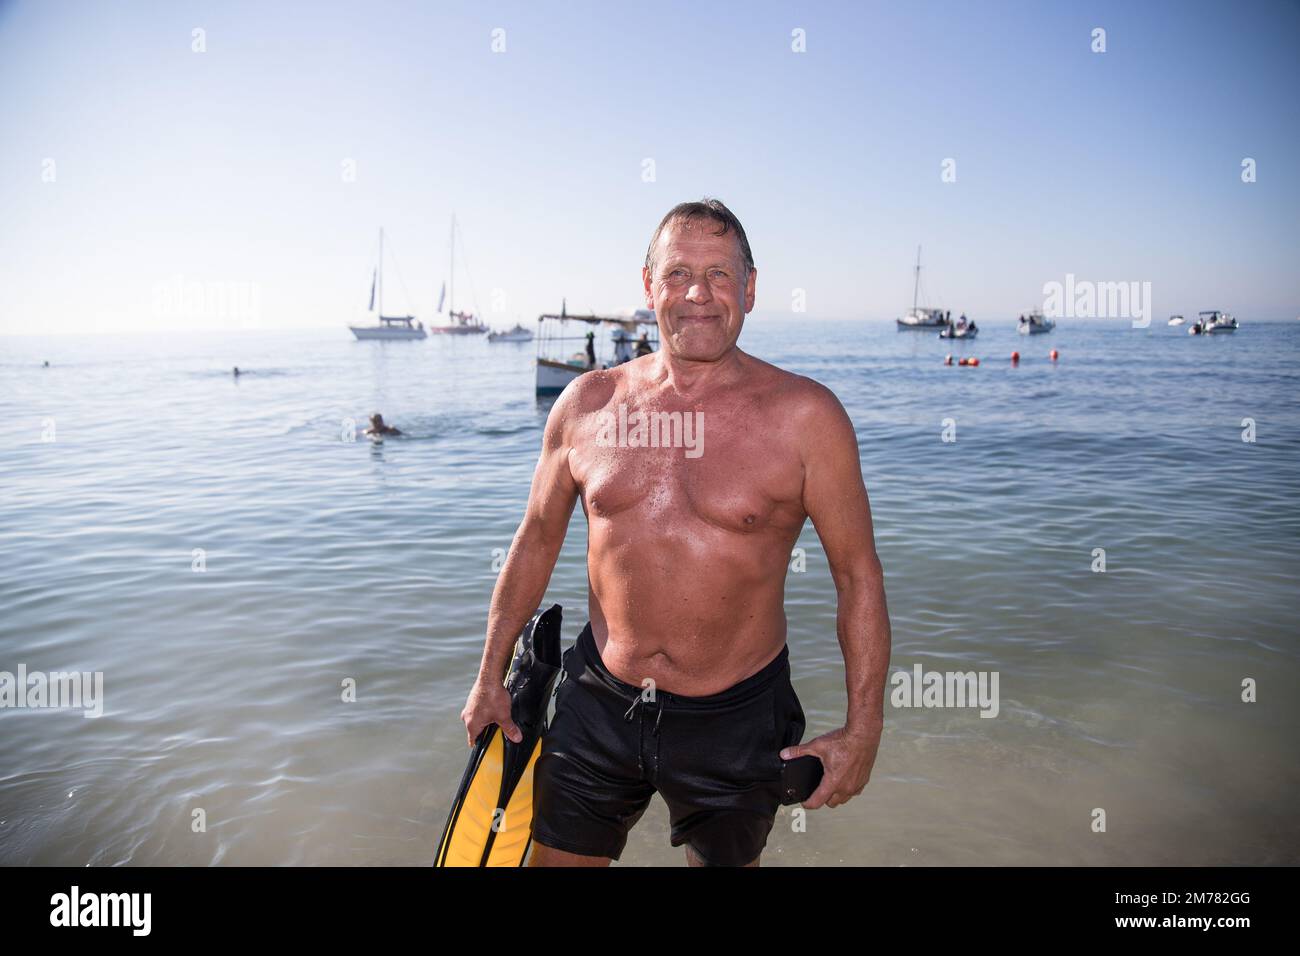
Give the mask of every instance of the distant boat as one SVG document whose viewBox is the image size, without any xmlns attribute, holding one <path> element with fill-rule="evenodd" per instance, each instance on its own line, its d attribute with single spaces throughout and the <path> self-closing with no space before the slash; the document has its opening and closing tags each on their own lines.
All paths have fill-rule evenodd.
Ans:
<svg viewBox="0 0 1300 956">
<path fill-rule="evenodd" d="M 951 324 L 943 310 L 925 307 L 917 307 L 918 298 L 921 267 L 920 256 L 921 249 L 918 245 L 917 262 L 915 268 L 914 295 L 912 307 L 908 313 L 896 321 L 898 330 L 920 330 L 940 328 L 944 328 Z"/>
<path fill-rule="evenodd" d="M 939 337 L 943 339 L 974 339 L 979 331 L 975 321 L 968 321 L 964 313 L 956 323 L 947 326 L 939 332 Z"/>
<path fill-rule="evenodd" d="M 1229 314 L 1216 310 L 1206 310 L 1198 313 L 1198 322 L 1202 327 L 1203 334 L 1211 334 L 1232 332 L 1237 330 L 1239 326 L 1237 320 Z"/>
<path fill-rule="evenodd" d="M 448 317 L 450 323 L 442 325 L 432 325 L 429 330 L 434 333 L 459 335 L 472 334 L 482 334 L 488 332 L 488 328 L 475 314 L 458 311 L 454 309 L 456 220 L 453 214 L 451 229 L 450 259 L 449 278 L 451 289 Z M 437 311 L 441 314 L 443 303 L 441 295 Z M 442 292 L 446 292 L 445 282 Z"/>
<path fill-rule="evenodd" d="M 427 338 L 423 325 L 411 316 L 384 316 L 382 308 L 383 276 L 383 231 L 381 227 L 379 242 L 379 257 L 378 262 L 372 274 L 372 285 L 368 311 L 376 313 L 377 324 L 372 326 L 349 326 L 357 340 L 418 340 Z"/>
<path fill-rule="evenodd" d="M 1198 313 L 1197 321 L 1188 328 L 1188 334 L 1195 335 L 1234 332 L 1239 326 L 1237 320 L 1232 316 L 1218 310 L 1206 310 Z"/>
<path fill-rule="evenodd" d="M 1167 324 L 1170 326 L 1177 326 L 1181 325 L 1186 321 L 1182 315 L 1172 315 L 1169 319 Z"/>
<path fill-rule="evenodd" d="M 489 342 L 522 342 L 531 341 L 534 337 L 532 331 L 523 327 L 521 324 L 517 323 L 512 329 L 503 332 L 495 331 L 488 333 L 487 338 Z"/>
<path fill-rule="evenodd" d="M 1055 321 L 1049 318 L 1045 318 L 1039 309 L 1033 309 L 1029 313 L 1019 316 L 1017 328 L 1018 333 L 1028 335 L 1049 333 L 1055 326 Z"/>
</svg>

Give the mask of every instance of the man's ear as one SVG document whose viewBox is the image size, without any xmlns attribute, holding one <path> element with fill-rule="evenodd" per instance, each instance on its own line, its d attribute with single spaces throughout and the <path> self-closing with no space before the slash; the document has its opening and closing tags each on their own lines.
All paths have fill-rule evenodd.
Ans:
<svg viewBox="0 0 1300 956">
<path fill-rule="evenodd" d="M 745 314 L 751 312 L 754 306 L 756 297 L 756 283 L 757 269 L 751 269 L 747 280 L 745 298 Z"/>
<path fill-rule="evenodd" d="M 652 276 L 648 267 L 643 266 L 642 274 L 643 280 L 643 285 L 646 298 L 646 307 L 653 311 L 655 307 L 651 280 Z"/>
</svg>

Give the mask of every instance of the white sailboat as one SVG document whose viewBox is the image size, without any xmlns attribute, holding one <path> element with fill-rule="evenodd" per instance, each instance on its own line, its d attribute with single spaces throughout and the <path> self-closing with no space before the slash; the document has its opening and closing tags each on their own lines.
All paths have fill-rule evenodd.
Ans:
<svg viewBox="0 0 1300 956">
<path fill-rule="evenodd" d="M 379 255 L 378 262 L 372 274 L 372 284 L 368 311 L 376 312 L 377 324 L 370 326 L 349 326 L 357 340 L 417 340 L 426 338 L 426 333 L 421 323 L 415 320 L 413 316 L 385 316 L 382 309 L 384 244 L 383 230 L 381 227 L 379 239 Z"/>
<path fill-rule="evenodd" d="M 488 328 L 475 314 L 455 310 L 455 258 L 456 220 L 453 213 L 451 230 L 449 279 L 451 288 L 449 308 L 447 315 L 450 321 L 446 324 L 430 326 L 430 331 L 439 334 L 451 334 L 455 335 L 480 334 L 488 332 Z M 437 311 L 442 313 L 443 299 L 447 290 L 444 284 Z"/>
<path fill-rule="evenodd" d="M 918 299 L 921 264 L 921 247 L 918 245 L 917 260 L 915 268 L 914 294 L 912 308 L 906 315 L 896 320 L 898 329 L 903 330 L 931 329 L 948 327 L 950 323 L 943 310 L 925 307 L 918 307 L 917 303 Z"/>
</svg>

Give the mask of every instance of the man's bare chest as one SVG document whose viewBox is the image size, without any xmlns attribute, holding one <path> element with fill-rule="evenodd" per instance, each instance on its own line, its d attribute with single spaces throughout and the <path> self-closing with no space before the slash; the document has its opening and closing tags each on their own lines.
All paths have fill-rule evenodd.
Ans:
<svg viewBox="0 0 1300 956">
<path fill-rule="evenodd" d="M 801 499 L 803 471 L 797 448 L 779 426 L 734 413 L 709 414 L 707 410 L 653 408 L 641 413 L 621 405 L 594 416 L 578 434 L 569 454 L 570 468 L 580 488 L 585 510 L 591 520 L 661 522 L 665 532 L 672 530 L 670 524 L 696 520 L 743 534 L 803 522 Z"/>
</svg>

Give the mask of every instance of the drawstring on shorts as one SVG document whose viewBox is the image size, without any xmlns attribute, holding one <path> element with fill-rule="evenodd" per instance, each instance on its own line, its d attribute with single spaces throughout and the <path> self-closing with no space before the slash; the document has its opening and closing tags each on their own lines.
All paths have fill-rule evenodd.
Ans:
<svg viewBox="0 0 1300 956">
<path fill-rule="evenodd" d="M 657 773 L 659 765 L 659 747 L 660 741 L 659 732 L 660 724 L 664 711 L 663 700 L 657 700 L 658 705 L 657 713 L 652 730 L 652 734 L 655 738 L 655 769 Z M 644 706 L 640 711 L 640 728 L 638 752 L 638 772 L 644 777 L 643 747 L 644 735 Z M 625 712 L 624 719 L 630 723 L 639 704 L 643 703 L 644 699 L 641 694 L 637 694 L 633 699 L 632 703 Z"/>
</svg>

